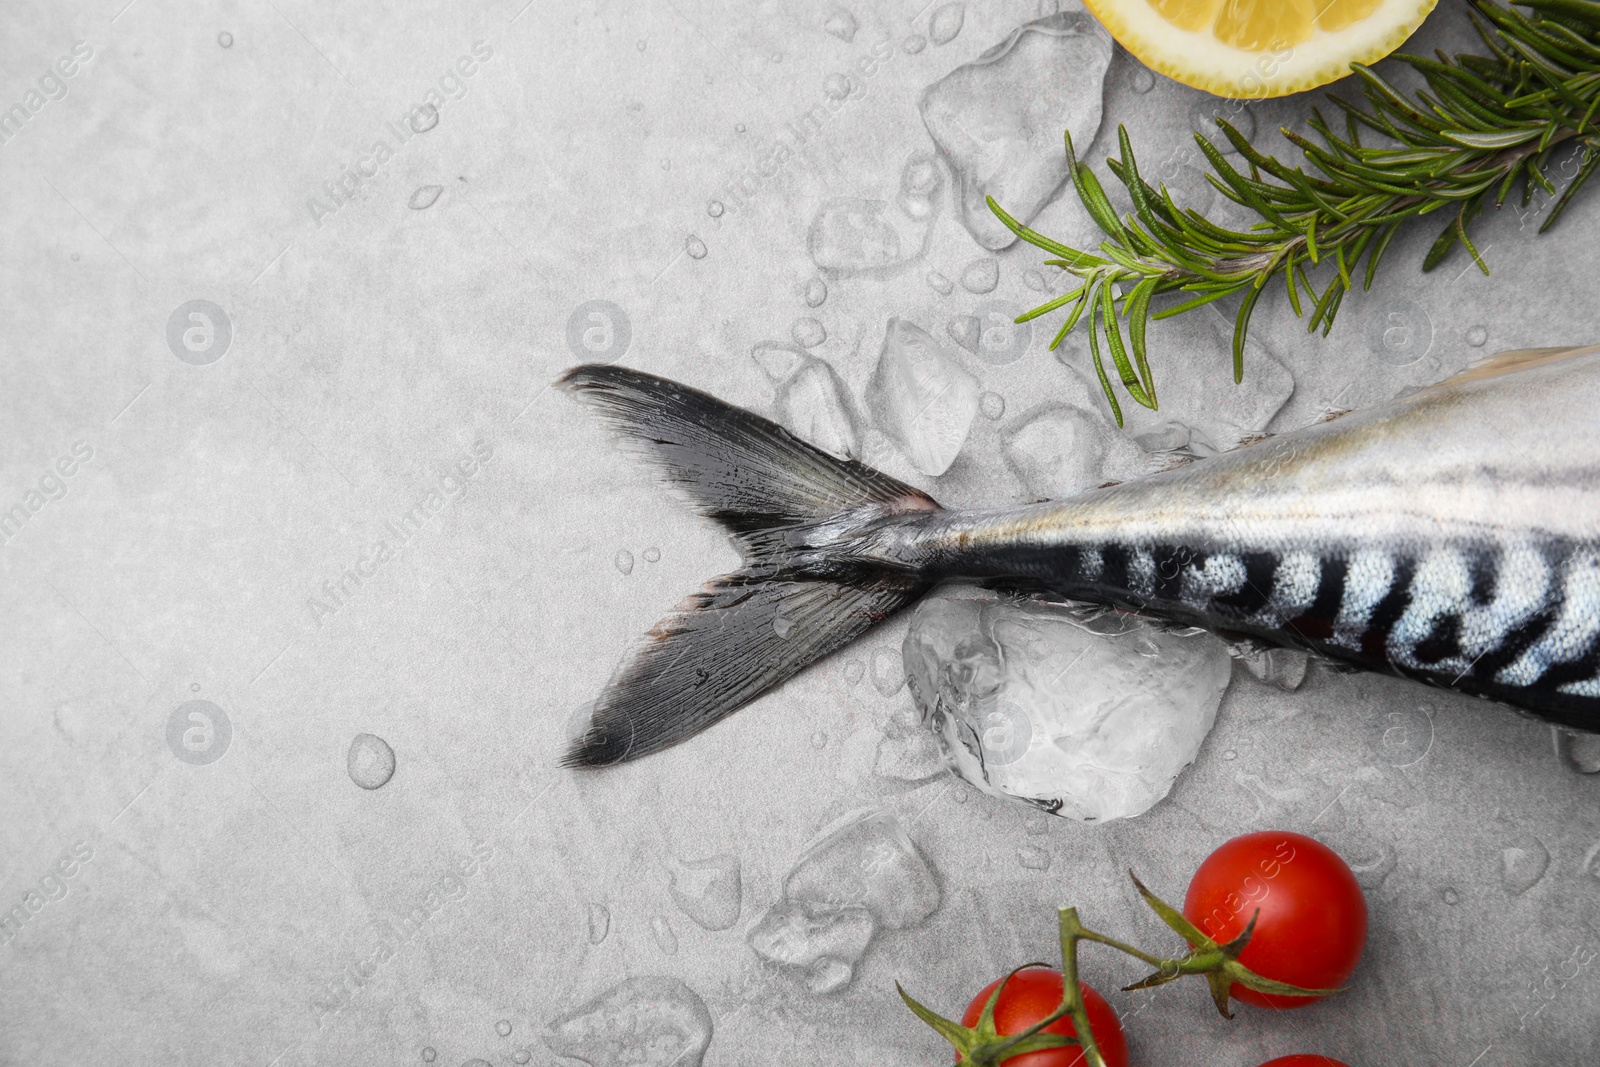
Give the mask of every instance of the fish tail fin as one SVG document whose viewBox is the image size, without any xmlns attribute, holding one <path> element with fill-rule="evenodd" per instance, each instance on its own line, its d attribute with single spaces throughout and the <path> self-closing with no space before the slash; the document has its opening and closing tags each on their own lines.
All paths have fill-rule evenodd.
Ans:
<svg viewBox="0 0 1600 1067">
<path fill-rule="evenodd" d="M 602 766 L 650 754 L 697 734 L 914 601 L 930 588 L 933 580 L 913 567 L 874 557 L 866 541 L 887 524 L 921 521 L 940 508 L 927 494 L 853 460 L 835 458 L 764 418 L 672 381 L 626 368 L 585 364 L 566 372 L 558 384 L 594 409 L 611 425 L 626 449 L 644 458 L 700 511 L 728 529 L 746 560 L 741 570 L 714 579 L 649 631 L 646 642 L 625 661 L 595 703 L 587 731 L 574 739 L 562 762 L 571 767 Z"/>
</svg>

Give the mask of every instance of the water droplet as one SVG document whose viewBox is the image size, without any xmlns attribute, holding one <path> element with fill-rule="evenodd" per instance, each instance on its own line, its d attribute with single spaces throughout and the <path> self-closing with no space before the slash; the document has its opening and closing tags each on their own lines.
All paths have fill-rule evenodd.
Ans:
<svg viewBox="0 0 1600 1067">
<path fill-rule="evenodd" d="M 651 921 L 651 928 L 652 934 L 659 948 L 664 954 L 671 955 L 676 953 L 678 946 L 677 938 L 669 919 L 664 916 L 656 916 Z"/>
<path fill-rule="evenodd" d="M 937 271 L 931 271 L 926 278 L 928 285 L 941 295 L 950 295 L 953 291 L 953 283 L 944 275 Z"/>
<path fill-rule="evenodd" d="M 708 252 L 707 246 L 697 236 L 690 234 L 685 241 L 685 248 L 687 253 L 691 258 L 698 259 L 704 258 Z"/>
<path fill-rule="evenodd" d="M 811 735 L 810 742 L 813 748 L 820 750 L 826 747 L 829 739 L 827 733 L 822 730 L 817 730 Z"/>
<path fill-rule="evenodd" d="M 669 158 L 661 158 L 661 166 L 663 170 L 670 170 L 671 166 L 671 162 Z"/>
<path fill-rule="evenodd" d="M 1502 882 L 1507 892 L 1514 896 L 1520 896 L 1536 885 L 1546 871 L 1550 861 L 1549 853 L 1543 843 L 1531 834 L 1525 832 L 1518 835 L 1512 842 L 1501 849 L 1501 864 Z"/>
<path fill-rule="evenodd" d="M 774 616 L 772 624 L 774 631 L 780 639 L 786 639 L 792 631 L 794 624 L 792 620 L 780 614 Z"/>
<path fill-rule="evenodd" d="M 642 558 L 648 563 L 654 563 L 659 561 L 661 557 L 660 548 L 652 546 L 645 549 L 642 554 Z"/>
<path fill-rule="evenodd" d="M 647 47 L 647 42 L 642 39 L 637 42 L 636 47 L 638 51 L 642 53 L 646 51 Z"/>
<path fill-rule="evenodd" d="M 518 1049 L 513 1056 L 513 1062 L 520 1065 L 529 1063 L 531 1059 L 531 1054 L 529 1050 L 525 1049 Z"/>
<path fill-rule="evenodd" d="M 824 82 L 824 90 L 827 96 L 836 100 L 841 100 L 847 97 L 852 90 L 852 82 L 848 76 L 838 73 L 828 75 Z"/>
<path fill-rule="evenodd" d="M 609 933 L 610 917 L 609 909 L 605 905 L 597 903 L 589 903 L 587 907 L 587 936 L 590 944 L 597 945 L 603 942 Z"/>
<path fill-rule="evenodd" d="M 902 654 L 898 647 L 884 647 L 875 650 L 871 657 L 870 670 L 874 686 L 886 697 L 895 695 L 905 685 L 906 679 Z"/>
<path fill-rule="evenodd" d="M 495 1025 L 496 1032 L 502 1037 L 506 1037 L 510 1035 L 512 1031 L 512 1024 L 507 1020 L 500 1020 Z"/>
<path fill-rule="evenodd" d="M 414 133 L 424 133 L 434 128 L 439 123 L 439 112 L 437 107 L 430 103 L 414 109 L 407 120 Z"/>
<path fill-rule="evenodd" d="M 713 199 L 709 201 L 706 208 L 707 214 L 711 217 L 716 218 L 721 217 L 724 213 L 725 208 L 721 202 Z"/>
<path fill-rule="evenodd" d="M 820 321 L 812 317 L 799 317 L 791 325 L 791 335 L 795 342 L 804 348 L 812 348 L 823 343 L 826 339 L 826 329 Z"/>
<path fill-rule="evenodd" d="M 804 297 L 807 306 L 814 308 L 820 307 L 826 300 L 828 292 L 825 282 L 821 278 L 814 277 L 805 284 Z"/>
<path fill-rule="evenodd" d="M 233 35 L 227 31 L 222 31 L 218 34 L 217 41 L 220 47 L 225 48 L 231 48 L 234 42 Z"/>
<path fill-rule="evenodd" d="M 381 738 L 369 733 L 359 733 L 352 739 L 347 756 L 347 770 L 352 781 L 365 790 L 376 790 L 388 783 L 395 771 L 396 759 L 392 748 Z"/>
<path fill-rule="evenodd" d="M 781 63 L 783 57 L 780 52 L 773 52 L 770 57 L 772 64 Z"/>
<path fill-rule="evenodd" d="M 743 122 L 735 124 L 735 132 L 741 134 L 745 133 L 747 128 Z"/>
<path fill-rule="evenodd" d="M 198 683 L 191 683 L 190 690 L 191 688 L 191 692 L 199 692 L 201 687 Z"/>
<path fill-rule="evenodd" d="M 437 1059 L 437 1051 L 431 1047 L 426 1047 L 422 1049 L 421 1056 L 424 1062 L 432 1063 Z"/>
<path fill-rule="evenodd" d="M 947 331 L 950 337 L 968 351 L 976 353 L 981 342 L 982 323 L 975 315 L 961 315 L 953 317 L 947 325 Z"/>
<path fill-rule="evenodd" d="M 1136 93 L 1143 94 L 1147 93 L 1155 86 L 1155 78 L 1151 71 L 1142 66 L 1136 66 L 1131 76 L 1131 86 Z"/>
<path fill-rule="evenodd" d="M 1256 130 L 1255 116 L 1244 100 L 1226 99 L 1207 95 L 1197 102 L 1191 114 L 1195 130 L 1205 135 L 1219 150 L 1229 154 L 1235 153 L 1236 149 L 1218 125 L 1218 120 L 1226 121 L 1248 140 L 1254 137 Z"/>
<path fill-rule="evenodd" d="M 408 201 L 408 207 L 413 210 L 425 210 L 436 202 L 444 189 L 440 184 L 419 186 L 411 195 Z"/>
<path fill-rule="evenodd" d="M 1446 905 L 1455 906 L 1459 904 L 1460 898 L 1458 891 L 1451 887 L 1447 887 L 1441 891 L 1441 898 Z"/>
<path fill-rule="evenodd" d="M 1042 849 L 1032 846 L 1024 846 L 1018 850 L 1018 859 L 1021 866 L 1027 869 L 1042 871 L 1047 870 L 1051 864 L 1051 857 L 1049 853 Z"/>
<path fill-rule="evenodd" d="M 80 254 L 76 252 L 72 252 L 70 256 L 71 261 L 76 262 L 80 261 Z"/>
<path fill-rule="evenodd" d="M 919 34 L 913 34 L 908 36 L 902 41 L 901 46 L 902 50 L 908 54 L 919 54 L 927 47 L 927 39 Z"/>
<path fill-rule="evenodd" d="M 1237 757 L 1237 752 L 1231 749 L 1225 751 L 1222 755 L 1223 760 L 1228 761 L 1234 761 Z"/>
<path fill-rule="evenodd" d="M 965 6 L 963 2 L 952 2 L 942 6 L 934 12 L 929 22 L 928 35 L 936 45 L 943 45 L 948 43 L 960 33 L 964 22 Z"/>
<path fill-rule="evenodd" d="M 1041 271 L 1030 269 L 1025 272 L 1023 278 L 1025 285 L 1029 288 L 1033 290 L 1042 292 L 1047 290 L 1047 285 Z"/>
<path fill-rule="evenodd" d="M 1486 343 L 1488 336 L 1488 332 L 1485 326 L 1479 325 L 1475 325 L 1468 329 L 1465 338 L 1470 347 L 1481 347 Z"/>
<path fill-rule="evenodd" d="M 1000 419 L 1004 414 L 1006 405 L 1003 397 L 993 392 L 986 392 L 981 395 L 979 405 L 980 411 L 984 416 L 992 421 Z"/>
<path fill-rule="evenodd" d="M 858 659 L 853 659 L 846 664 L 844 671 L 845 678 L 852 685 L 859 683 L 865 673 L 865 666 L 864 662 Z"/>
<path fill-rule="evenodd" d="M 852 13 L 841 8 L 834 11 L 825 21 L 823 27 L 826 32 L 847 43 L 852 42 L 858 30 L 858 22 Z"/>
<path fill-rule="evenodd" d="M 985 294 L 995 290 L 999 279 L 998 259 L 989 255 L 974 260 L 965 267 L 961 275 L 961 285 L 970 292 L 976 294 Z"/>
<path fill-rule="evenodd" d="M 634 558 L 631 552 L 626 549 L 621 549 L 616 554 L 614 558 L 615 565 L 620 572 L 625 575 L 630 574 L 634 566 Z"/>
</svg>

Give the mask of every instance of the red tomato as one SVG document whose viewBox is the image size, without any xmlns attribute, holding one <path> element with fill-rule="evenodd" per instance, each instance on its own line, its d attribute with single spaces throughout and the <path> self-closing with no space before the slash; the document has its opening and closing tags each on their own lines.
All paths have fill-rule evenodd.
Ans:
<svg viewBox="0 0 1600 1067">
<path fill-rule="evenodd" d="M 1006 984 L 996 1005 L 993 1019 L 997 1030 L 1002 1036 L 1021 1032 L 1054 1012 L 1061 1004 L 1064 986 L 1062 974 L 1055 969 L 1028 968 L 1016 973 Z M 1088 985 L 1079 983 L 1091 1029 L 1108 1067 L 1128 1067 L 1130 1061 L 1125 1037 L 1118 1016 L 1104 998 Z M 1006 1059 L 1003 1067 L 1078 1067 L 1085 1062 L 1081 1048 L 1069 1047 L 1042 1050 Z M 996 981 L 979 992 L 966 1010 L 960 1022 L 970 1028 L 977 1023 L 983 1007 L 1000 982 Z M 1069 1018 L 1063 1018 L 1046 1028 L 1045 1032 L 1074 1037 L 1077 1033 Z"/>
<path fill-rule="evenodd" d="M 1367 910 L 1363 894 L 1350 868 L 1331 849 L 1312 838 L 1291 832 L 1268 831 L 1242 835 L 1223 844 L 1202 863 L 1189 885 L 1182 911 L 1187 918 L 1215 941 L 1223 944 L 1242 933 L 1257 908 L 1260 912 L 1252 939 L 1239 957 L 1241 963 L 1262 976 L 1308 988 L 1340 987 L 1356 968 L 1366 940 Z M 1257 993 L 1234 984 L 1231 994 L 1245 1003 L 1276 1008 L 1300 1007 L 1319 999 Z"/>
<path fill-rule="evenodd" d="M 1263 1064 L 1259 1067 L 1349 1067 L 1344 1063 L 1325 1056 L 1302 1054 L 1295 1054 L 1278 1058 Z"/>
</svg>

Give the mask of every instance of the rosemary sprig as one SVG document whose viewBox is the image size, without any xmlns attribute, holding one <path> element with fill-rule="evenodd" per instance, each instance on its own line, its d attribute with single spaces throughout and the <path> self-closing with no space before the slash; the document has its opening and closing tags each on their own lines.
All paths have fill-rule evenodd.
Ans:
<svg viewBox="0 0 1600 1067">
<path fill-rule="evenodd" d="M 1365 106 L 1329 96 L 1345 118 L 1342 137 L 1315 107 L 1307 124 L 1321 142 L 1286 128 L 1283 135 L 1301 149 L 1314 174 L 1261 153 L 1232 125 L 1219 118 L 1219 128 L 1248 168 L 1236 168 L 1205 135 L 1194 135 L 1211 168 L 1207 178 L 1222 194 L 1260 217 L 1246 232 L 1221 228 L 1141 177 L 1128 134 L 1118 126 L 1119 156 L 1107 164 L 1129 194 L 1134 211 L 1119 217 L 1091 168 L 1077 159 L 1069 133 L 1065 149 L 1077 193 L 1106 238 L 1094 253 L 1071 248 L 1023 226 L 990 197 L 989 206 L 1012 232 L 1053 256 L 1045 261 L 1078 279 L 1078 287 L 1018 317 L 1019 323 L 1068 307 L 1052 350 L 1086 317 L 1094 368 L 1119 426 L 1124 418 L 1104 362 L 1101 339 L 1127 397 L 1152 410 L 1158 405 L 1145 342 L 1147 319 L 1171 317 L 1223 298 L 1239 295 L 1232 346 L 1234 381 L 1242 381 L 1245 340 L 1253 308 L 1268 285 L 1281 278 L 1291 306 L 1310 331 L 1330 331 L 1343 299 L 1355 286 L 1370 290 L 1382 258 L 1402 225 L 1438 211 L 1448 220 L 1421 266 L 1428 272 L 1460 245 L 1486 275 L 1490 269 L 1468 233 L 1485 206 L 1501 207 L 1519 184 L 1524 209 L 1539 188 L 1555 199 L 1538 232 L 1548 230 L 1600 165 L 1600 0 L 1515 0 L 1526 13 L 1490 0 L 1474 0 L 1470 15 L 1488 53 L 1429 57 L 1395 54 L 1424 78 L 1427 88 L 1408 94 L 1363 64 L 1356 64 Z M 1560 193 L 1545 173 L 1556 150 L 1575 140 L 1586 149 L 1574 179 Z M 1152 312 L 1153 297 L 1178 291 L 1192 298 Z"/>
</svg>

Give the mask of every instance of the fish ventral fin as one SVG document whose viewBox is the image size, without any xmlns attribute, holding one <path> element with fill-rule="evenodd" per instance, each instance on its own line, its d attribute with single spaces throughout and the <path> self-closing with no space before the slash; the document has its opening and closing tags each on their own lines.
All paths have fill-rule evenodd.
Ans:
<svg viewBox="0 0 1600 1067">
<path fill-rule="evenodd" d="M 568 371 L 557 384 L 601 414 L 627 449 L 645 459 L 701 513 L 727 528 L 746 561 L 741 570 L 715 579 L 657 624 L 618 670 L 593 706 L 588 729 L 573 740 L 562 762 L 571 767 L 602 766 L 647 755 L 695 735 L 917 599 L 933 584 L 925 575 L 857 553 L 865 537 L 896 521 L 919 522 L 940 509 L 926 494 L 857 461 L 833 457 L 764 418 L 676 382 L 632 369 L 587 364 Z"/>
</svg>

